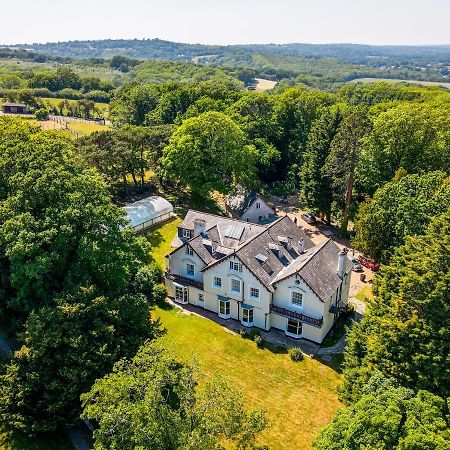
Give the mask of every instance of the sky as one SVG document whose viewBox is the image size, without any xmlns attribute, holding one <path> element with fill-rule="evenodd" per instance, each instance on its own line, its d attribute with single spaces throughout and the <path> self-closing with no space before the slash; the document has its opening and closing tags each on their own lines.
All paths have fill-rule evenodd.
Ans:
<svg viewBox="0 0 450 450">
<path fill-rule="evenodd" d="M 424 44 L 450 44 L 450 0 L 237 0 L 73 0 L 0 0 L 0 44 L 66 41 L 70 40 L 156 38 L 180 42 L 211 44 L 278 43 L 348 43 L 417 45 Z"/>
</svg>

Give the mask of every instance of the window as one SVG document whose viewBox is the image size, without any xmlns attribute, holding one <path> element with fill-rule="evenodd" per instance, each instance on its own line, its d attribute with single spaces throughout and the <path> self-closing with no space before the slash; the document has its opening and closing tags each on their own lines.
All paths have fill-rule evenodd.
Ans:
<svg viewBox="0 0 450 450">
<path fill-rule="evenodd" d="M 242 264 L 239 262 L 230 261 L 230 269 L 235 271 L 242 272 Z"/>
<path fill-rule="evenodd" d="M 303 294 L 301 292 L 293 291 L 292 294 L 291 300 L 291 304 L 298 307 L 302 307 L 303 298 Z"/>
<path fill-rule="evenodd" d="M 295 319 L 288 319 L 287 326 L 287 333 L 291 334 L 292 335 L 297 336 L 301 335 L 302 331 L 302 323 L 299 321 Z"/>
<path fill-rule="evenodd" d="M 240 293 L 241 291 L 241 281 L 237 279 L 231 279 L 231 291 L 235 293 Z"/>
<path fill-rule="evenodd" d="M 195 266 L 191 263 L 187 263 L 186 266 L 186 272 L 188 276 L 192 276 L 192 278 L 195 274 Z"/>
<path fill-rule="evenodd" d="M 204 301 L 204 295 L 203 293 L 199 293 L 198 296 L 198 300 L 202 302 Z"/>
<path fill-rule="evenodd" d="M 189 255 L 193 255 L 193 253 L 194 253 L 192 248 L 189 246 L 187 246 L 186 249 L 186 254 Z"/>
<path fill-rule="evenodd" d="M 230 302 L 228 301 L 224 301 L 220 300 L 219 303 L 219 315 L 224 316 L 230 316 Z"/>
<path fill-rule="evenodd" d="M 251 288 L 250 291 L 250 297 L 256 299 L 260 298 L 259 297 L 259 289 L 257 288 Z"/>
<path fill-rule="evenodd" d="M 243 317 L 242 322 L 246 324 L 252 324 L 253 322 L 253 309 L 243 309 Z"/>
<path fill-rule="evenodd" d="M 258 201 L 256 204 L 256 209 L 260 209 L 261 207 L 261 205 Z"/>
<path fill-rule="evenodd" d="M 175 286 L 175 300 L 180 303 L 187 303 L 188 301 L 188 292 L 187 288 L 179 286 Z"/>
<path fill-rule="evenodd" d="M 222 279 L 223 278 L 214 276 L 213 279 L 213 287 L 218 288 L 222 288 Z"/>
<path fill-rule="evenodd" d="M 190 238 L 191 236 L 191 231 L 187 229 L 183 229 L 183 237 L 186 238 Z"/>
</svg>

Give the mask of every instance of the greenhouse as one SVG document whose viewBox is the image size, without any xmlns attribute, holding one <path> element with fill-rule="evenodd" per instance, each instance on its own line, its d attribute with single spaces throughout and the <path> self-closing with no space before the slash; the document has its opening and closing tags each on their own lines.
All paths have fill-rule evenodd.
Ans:
<svg viewBox="0 0 450 450">
<path fill-rule="evenodd" d="M 151 196 L 130 204 L 124 207 L 126 214 L 126 219 L 135 232 L 141 231 L 156 224 L 167 220 L 174 216 L 173 207 L 167 200 L 159 196 Z"/>
</svg>

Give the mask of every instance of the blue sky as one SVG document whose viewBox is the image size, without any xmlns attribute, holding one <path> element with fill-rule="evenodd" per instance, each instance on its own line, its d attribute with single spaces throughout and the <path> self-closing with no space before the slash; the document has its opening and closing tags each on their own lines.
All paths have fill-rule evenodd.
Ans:
<svg viewBox="0 0 450 450">
<path fill-rule="evenodd" d="M 227 0 L 223 1 L 207 0 L 64 0 L 0 0 L 0 8 L 2 19 L 0 29 L 0 44 L 60 41 L 81 39 L 128 38 L 159 38 L 181 42 L 218 44 L 288 42 L 327 43 L 412 44 L 450 44 L 450 0 L 242 0 Z"/>
</svg>

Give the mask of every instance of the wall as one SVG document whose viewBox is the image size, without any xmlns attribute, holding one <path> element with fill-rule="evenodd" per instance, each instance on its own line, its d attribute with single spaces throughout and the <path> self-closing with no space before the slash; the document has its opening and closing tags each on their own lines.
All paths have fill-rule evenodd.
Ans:
<svg viewBox="0 0 450 450">
<path fill-rule="evenodd" d="M 170 272 L 176 274 L 180 275 L 184 277 L 193 279 L 202 283 L 203 279 L 203 274 L 201 270 L 206 264 L 199 258 L 195 252 L 191 255 L 186 254 L 186 245 L 184 245 L 171 254 L 170 258 L 166 258 L 166 261 L 169 261 Z M 195 272 L 194 277 L 188 275 L 186 271 L 186 264 L 188 261 L 193 264 L 195 268 Z"/>
<path fill-rule="evenodd" d="M 240 220 L 247 221 L 255 223 L 259 223 L 259 216 L 265 217 L 270 214 L 274 214 L 274 211 L 266 204 L 264 200 L 259 197 L 257 197 L 251 204 L 249 208 L 241 215 Z M 257 210 L 256 206 L 257 203 L 260 203 L 261 207 Z"/>
</svg>

